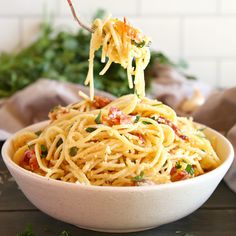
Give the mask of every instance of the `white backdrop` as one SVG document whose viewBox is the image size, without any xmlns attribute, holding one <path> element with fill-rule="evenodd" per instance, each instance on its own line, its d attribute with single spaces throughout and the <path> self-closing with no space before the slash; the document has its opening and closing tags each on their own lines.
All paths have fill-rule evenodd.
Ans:
<svg viewBox="0 0 236 236">
<path fill-rule="evenodd" d="M 79 7 L 79 11 L 84 19 L 88 21 L 97 8 L 101 8 L 106 9 L 116 16 L 120 17 L 127 16 L 131 23 L 143 29 L 153 39 L 152 48 L 161 50 L 175 60 L 182 58 L 186 59 L 190 65 L 189 72 L 196 75 L 202 80 L 212 85 L 229 87 L 236 85 L 236 0 L 74 0 Z M 73 20 L 66 0 L 0 0 L 0 51 L 12 51 L 26 45 L 36 37 L 38 30 L 38 25 L 42 20 L 45 10 L 53 15 L 56 26 L 62 25 L 66 28 L 76 29 L 77 25 Z"/>
</svg>

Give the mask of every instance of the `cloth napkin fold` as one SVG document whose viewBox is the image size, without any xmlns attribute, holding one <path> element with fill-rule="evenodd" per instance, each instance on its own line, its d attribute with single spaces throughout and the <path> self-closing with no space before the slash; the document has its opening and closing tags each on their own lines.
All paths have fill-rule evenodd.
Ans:
<svg viewBox="0 0 236 236">
<path fill-rule="evenodd" d="M 82 99 L 78 96 L 78 91 L 82 91 L 86 94 L 89 94 L 89 88 L 81 85 L 78 85 L 66 82 L 61 82 L 50 80 L 44 79 L 40 79 L 40 80 L 20 91 L 16 93 L 11 97 L 3 102 L 0 106 L 0 140 L 4 140 L 8 137 L 13 133 L 19 130 L 28 125 L 42 121 L 47 119 L 48 113 L 53 106 L 60 105 L 64 106 L 70 103 L 77 102 Z M 105 96 L 110 98 L 114 98 L 113 96 L 107 93 L 95 90 L 95 95 Z"/>
<path fill-rule="evenodd" d="M 37 122 L 47 119 L 47 115 L 51 108 L 59 104 L 63 106 L 79 101 L 78 91 L 81 91 L 89 95 L 89 88 L 81 85 L 77 85 L 70 83 L 41 79 L 33 84 L 18 92 L 8 99 L 7 99 L 2 102 L 0 100 L 0 140 L 4 140 L 10 136 L 11 134 L 24 127 Z M 236 87 L 222 91 L 212 93 L 205 103 L 196 110 L 192 115 L 194 120 L 212 128 L 224 134 L 230 140 L 234 147 L 235 152 L 236 150 Z M 176 108 L 185 95 L 185 90 L 188 96 L 190 91 L 187 88 L 191 87 L 191 83 L 184 84 L 182 83 L 172 81 L 171 83 L 167 83 L 160 80 L 156 86 L 163 89 L 156 89 L 155 98 L 162 100 L 163 96 L 166 102 L 173 107 Z M 236 192 L 236 159 L 226 176 L 225 181 L 232 190 Z M 114 98 L 113 96 L 107 93 L 99 91 L 95 91 L 96 95 Z M 180 94 L 181 99 L 178 99 L 178 94 Z M 208 89 L 206 93 L 209 93 Z"/>
<path fill-rule="evenodd" d="M 195 121 L 206 125 L 220 132 L 225 135 L 232 144 L 234 148 L 234 152 L 236 153 L 236 87 L 235 87 L 222 91 L 214 92 L 201 107 L 198 108 L 192 115 Z M 224 178 L 229 187 L 236 193 L 236 159 L 234 158 L 233 164 L 228 172 Z"/>
</svg>

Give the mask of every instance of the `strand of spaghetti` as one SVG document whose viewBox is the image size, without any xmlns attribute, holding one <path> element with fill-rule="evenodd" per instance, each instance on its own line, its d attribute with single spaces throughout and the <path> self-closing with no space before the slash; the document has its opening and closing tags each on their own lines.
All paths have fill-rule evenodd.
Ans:
<svg viewBox="0 0 236 236">
<path fill-rule="evenodd" d="M 42 162 L 42 160 L 40 154 L 40 149 L 39 144 L 37 141 L 35 144 L 35 154 L 38 164 L 41 169 L 47 173 L 51 173 L 52 170 L 51 169 L 44 166 Z"/>
<path fill-rule="evenodd" d="M 65 150 L 64 148 L 64 152 L 65 160 L 67 161 L 71 168 L 70 169 L 71 171 L 80 182 L 85 183 L 89 185 L 90 185 L 90 181 L 88 180 L 86 176 L 78 166 L 73 162 L 68 154 Z"/>
<path fill-rule="evenodd" d="M 111 22 L 108 22 L 108 26 L 110 30 L 111 34 L 115 44 L 116 49 L 118 53 L 119 58 L 120 60 L 121 52 L 121 43 L 119 38 L 116 32 L 115 31 L 113 26 Z"/>
<path fill-rule="evenodd" d="M 112 60 L 110 59 L 109 59 L 105 66 L 102 70 L 103 71 L 100 71 L 99 75 L 104 75 L 111 65 L 112 64 Z"/>
<path fill-rule="evenodd" d="M 106 57 L 106 54 L 108 46 L 108 44 L 107 46 L 109 39 L 110 41 L 111 35 L 110 33 L 107 33 L 105 37 L 103 42 L 102 51 L 101 62 L 104 63 L 105 63 L 106 59 L 105 61 Z"/>
<path fill-rule="evenodd" d="M 121 136 L 117 130 L 113 130 L 112 128 L 105 126 L 101 125 L 101 127 L 96 130 L 88 135 L 88 136 L 81 140 L 79 140 L 78 145 L 79 145 L 83 143 L 88 142 L 90 140 L 100 132 L 105 131 L 112 131 L 112 135 L 121 141 L 125 144 L 130 147 L 132 147 L 138 151 L 145 151 L 145 150 L 149 151 L 153 150 L 153 147 L 150 148 L 146 147 L 146 149 L 137 145 L 135 145 L 128 140 L 128 139 L 123 136 Z"/>
<path fill-rule="evenodd" d="M 87 185 L 90 185 L 90 181 L 89 181 L 84 173 L 77 168 L 73 169 L 75 168 L 71 167 L 70 170 L 75 177 L 77 178 L 80 183 L 83 183 Z"/>
</svg>

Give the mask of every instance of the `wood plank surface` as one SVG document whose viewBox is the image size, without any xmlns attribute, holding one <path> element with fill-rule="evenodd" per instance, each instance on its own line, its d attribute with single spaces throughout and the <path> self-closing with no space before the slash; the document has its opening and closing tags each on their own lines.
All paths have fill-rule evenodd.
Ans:
<svg viewBox="0 0 236 236">
<path fill-rule="evenodd" d="M 121 234 L 123 236 L 133 235 L 142 236 L 147 236 L 158 235 L 162 236 L 179 235 L 183 236 L 187 233 L 196 236 L 236 236 L 236 210 L 217 210 L 199 209 L 194 213 L 178 221 L 153 229 L 141 232 Z M 79 235 L 98 236 L 107 235 L 107 234 L 81 229 L 76 227 L 56 220 L 36 210 L 32 211 L 24 211 L 8 212 L 0 211 L 0 236 L 13 236 L 22 231 L 27 224 L 31 224 L 35 235 L 42 236 L 40 235 L 46 236 L 59 235 L 63 230 L 67 230 L 73 236 Z M 111 236 L 118 234 L 109 234 Z"/>
</svg>

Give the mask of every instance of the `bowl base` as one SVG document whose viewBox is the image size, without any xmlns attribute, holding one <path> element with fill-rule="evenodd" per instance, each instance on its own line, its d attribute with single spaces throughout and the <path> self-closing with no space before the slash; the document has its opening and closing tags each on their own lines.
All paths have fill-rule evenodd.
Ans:
<svg viewBox="0 0 236 236">
<path fill-rule="evenodd" d="M 148 230 L 154 228 L 158 226 L 147 227 L 139 228 L 135 228 L 121 229 L 117 229 L 97 228 L 82 226 L 78 225 L 74 225 L 77 227 L 83 229 L 95 231 L 99 232 L 116 233 L 125 233 L 136 232 Z"/>
</svg>

